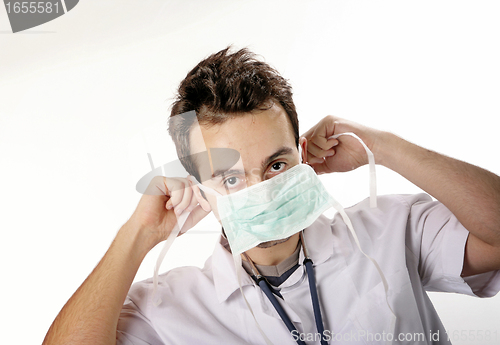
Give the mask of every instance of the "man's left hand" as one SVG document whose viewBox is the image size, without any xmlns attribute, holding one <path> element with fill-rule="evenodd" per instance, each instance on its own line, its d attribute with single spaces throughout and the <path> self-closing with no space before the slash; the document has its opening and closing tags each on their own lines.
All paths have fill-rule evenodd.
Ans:
<svg viewBox="0 0 500 345">
<path fill-rule="evenodd" d="M 377 162 L 376 151 L 376 144 L 384 132 L 378 131 L 331 115 L 324 118 L 301 136 L 307 139 L 307 161 L 314 169 L 319 174 L 335 172 L 345 172 L 353 170 L 368 163 L 368 158 L 365 150 L 361 144 L 354 138 L 350 136 L 341 136 L 337 139 L 327 139 L 334 135 L 348 132 L 352 132 L 359 136 L 375 155 L 375 161 Z"/>
</svg>

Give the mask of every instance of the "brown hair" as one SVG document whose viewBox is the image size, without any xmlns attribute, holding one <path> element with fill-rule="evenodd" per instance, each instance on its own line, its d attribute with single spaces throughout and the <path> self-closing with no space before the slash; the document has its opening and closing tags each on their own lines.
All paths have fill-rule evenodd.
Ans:
<svg viewBox="0 0 500 345">
<path fill-rule="evenodd" d="M 177 95 L 172 107 L 168 130 L 176 146 L 177 154 L 185 169 L 199 180 L 199 175 L 196 167 L 190 156 L 190 142 L 189 138 L 190 128 L 194 122 L 194 113 L 189 116 L 175 116 L 194 110 L 200 125 L 207 125 L 220 124 L 231 118 L 256 109 L 268 108 L 268 102 L 279 102 L 286 112 L 291 122 L 295 137 L 296 145 L 298 145 L 299 138 L 297 113 L 292 98 L 292 89 L 290 85 L 277 71 L 267 64 L 256 59 L 255 55 L 245 48 L 232 53 L 229 47 L 207 57 L 191 70 L 180 84 Z"/>
</svg>

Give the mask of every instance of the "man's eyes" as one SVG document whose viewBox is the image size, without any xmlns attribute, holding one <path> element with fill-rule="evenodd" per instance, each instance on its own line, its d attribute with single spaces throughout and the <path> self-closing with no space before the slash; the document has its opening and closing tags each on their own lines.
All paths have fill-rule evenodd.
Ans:
<svg viewBox="0 0 500 345">
<path fill-rule="evenodd" d="M 236 176 L 227 176 L 222 179 L 222 183 L 226 189 L 231 190 L 239 189 L 244 187 L 243 183 L 245 182 L 245 178 L 241 176 Z M 271 164 L 266 173 L 265 179 L 269 179 L 282 172 L 285 171 L 287 164 L 284 162 L 276 162 Z"/>
<path fill-rule="evenodd" d="M 233 187 L 238 183 L 239 179 L 239 178 L 232 176 L 234 177 L 229 177 L 223 180 L 224 185 L 227 187 Z"/>
<path fill-rule="evenodd" d="M 279 172 L 284 169 L 286 164 L 283 162 L 275 162 L 277 163 L 273 163 L 271 167 L 270 172 Z"/>
</svg>

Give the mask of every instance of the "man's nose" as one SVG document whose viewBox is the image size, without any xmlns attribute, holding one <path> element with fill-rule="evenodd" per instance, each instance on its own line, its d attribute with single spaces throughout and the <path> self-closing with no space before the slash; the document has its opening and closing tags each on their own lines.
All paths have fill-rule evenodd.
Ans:
<svg viewBox="0 0 500 345">
<path fill-rule="evenodd" d="M 261 175 L 260 170 L 254 169 L 255 170 L 250 170 L 250 174 L 248 174 L 246 180 L 247 188 L 251 186 L 255 185 L 263 181 L 264 180 Z"/>
</svg>

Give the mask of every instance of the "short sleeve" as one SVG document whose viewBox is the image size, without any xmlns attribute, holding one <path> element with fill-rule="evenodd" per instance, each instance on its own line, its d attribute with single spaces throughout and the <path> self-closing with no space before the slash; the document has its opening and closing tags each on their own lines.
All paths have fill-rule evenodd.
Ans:
<svg viewBox="0 0 500 345">
<path fill-rule="evenodd" d="M 500 289 L 500 271 L 493 271 L 466 278 L 461 277 L 464 260 L 465 248 L 469 233 L 452 213 L 444 205 L 437 201 L 433 201 L 429 196 L 421 196 L 410 205 L 410 213 L 407 231 L 407 244 L 419 258 L 419 265 L 418 269 L 424 288 L 428 291 L 452 292 L 481 297 L 493 297 Z"/>
<path fill-rule="evenodd" d="M 140 289 L 137 285 L 132 287 L 131 291 L 127 297 L 120 314 L 118 322 L 116 335 L 117 345 L 160 345 L 164 343 L 161 340 L 150 321 L 145 314 L 144 311 L 139 308 L 138 303 L 140 306 L 142 302 L 147 304 L 147 299 L 145 294 L 141 293 Z"/>
</svg>

